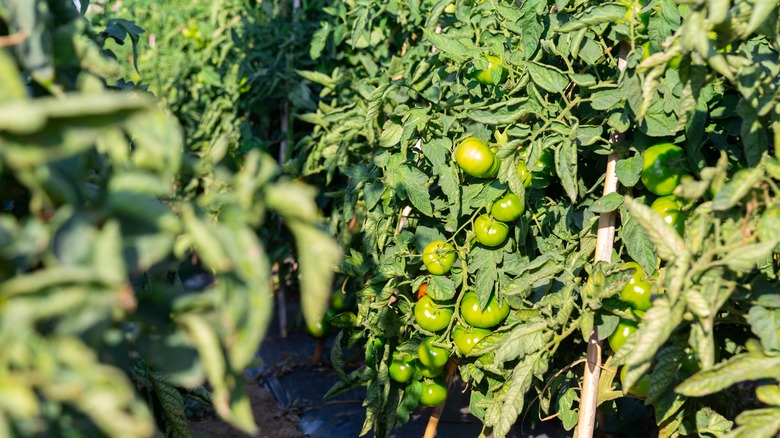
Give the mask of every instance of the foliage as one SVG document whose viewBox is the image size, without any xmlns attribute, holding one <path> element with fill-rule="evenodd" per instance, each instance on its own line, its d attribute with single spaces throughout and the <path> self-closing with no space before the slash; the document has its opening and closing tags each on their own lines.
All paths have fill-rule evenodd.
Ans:
<svg viewBox="0 0 780 438">
<path fill-rule="evenodd" d="M 341 346 L 365 345 L 366 365 L 343 376 L 330 395 L 355 386 L 367 386 L 365 433 L 373 428 L 377 436 L 386 436 L 397 422 L 404 423 L 419 401 L 419 383 L 401 384 L 388 378 L 388 366 L 397 351 L 415 356 L 419 342 L 431 335 L 450 349 L 471 392 L 470 412 L 501 438 L 535 398 L 541 416 L 558 416 L 566 428 L 575 427 L 578 381 L 568 368 L 582 363 L 587 335 L 596 327 L 600 339 L 607 339 L 622 318 L 639 323 L 637 331 L 618 352 L 610 352 L 599 387 L 602 410 L 615 410 L 623 394 L 614 387 L 617 365 L 626 364 L 626 388 L 651 371 L 651 386 L 645 402 L 653 406 L 661 436 L 714 434 L 774 436 L 778 428 L 776 391 L 778 234 L 767 231 L 778 215 L 770 212 L 778 203 L 778 108 L 775 104 L 780 48 L 776 2 L 624 2 L 423 0 L 404 2 L 333 2 L 311 44 L 312 57 L 331 56 L 340 64 L 330 72 L 300 71 L 301 78 L 322 86 L 317 110 L 299 118 L 313 125 L 313 132 L 298 144 L 297 171 L 328 186 L 333 203 L 331 226 L 349 254 L 339 269 L 359 290 L 357 312 L 336 317 L 345 330 L 334 345 L 333 362 L 341 367 Z M 675 190 L 687 218 L 682 235 L 648 207 L 655 197 L 640 183 L 645 149 L 666 141 L 682 147 L 681 183 Z M 493 294 L 512 307 L 509 317 L 465 357 L 458 357 L 450 337 L 454 328 L 465 324 L 458 309 L 466 291 L 474 291 L 484 307 Z M 513 193 L 526 206 L 504 245 L 491 249 L 475 242 L 474 221 L 506 193 Z M 454 161 L 455 146 L 468 137 L 476 137 L 492 146 L 502 163 L 496 180 L 467 176 Z M 430 298 L 451 304 L 455 314 L 448 327 L 436 333 L 422 329 L 413 316 L 414 292 L 425 282 Z M 635 270 L 620 268 L 629 259 L 640 264 L 654 293 L 652 307 L 642 316 L 617 297 Z M 433 276 L 421 264 L 425 246 L 439 239 L 453 244 L 459 256 L 449 273 Z M 599 214 L 611 212 L 619 217 L 615 244 L 610 263 L 593 263 Z M 757 397 L 768 406 L 749 411 L 750 402 L 726 402 L 730 385 L 753 380 L 764 382 Z M 488 67 L 487 55 L 500 57 L 509 75 L 500 85 L 483 85 L 473 76 Z M 608 153 L 620 155 L 616 170 L 622 194 L 600 195 Z M 517 168 L 532 169 L 548 151 L 554 156 L 554 168 L 537 171 L 528 188 Z M 691 377 L 679 372 L 686 346 L 694 349 L 701 370 Z M 353 240 L 351 222 L 360 223 L 358 238 Z"/>
<path fill-rule="evenodd" d="M 188 436 L 184 416 L 184 397 L 212 403 L 218 414 L 244 431 L 256 430 L 240 372 L 253 361 L 273 309 L 269 259 L 260 232 L 280 216 L 296 238 L 301 270 L 304 314 L 314 321 L 324 312 L 330 286 L 331 267 L 338 262 L 338 248 L 321 229 L 312 187 L 280 177 L 275 160 L 256 149 L 235 155 L 242 137 L 214 135 L 220 141 L 207 148 L 198 146 L 167 109 L 143 91 L 117 77 L 119 66 L 100 49 L 107 40 L 132 43 L 134 49 L 142 30 L 129 21 L 111 20 L 100 33 L 66 0 L 13 1 L 0 3 L 1 38 L 0 77 L 3 85 L 0 100 L 0 169 L 3 211 L 0 217 L 0 364 L 0 436 L 67 435 L 152 436 L 157 426 L 171 436 Z M 199 387 L 206 379 L 213 392 L 209 393 Z"/>
</svg>

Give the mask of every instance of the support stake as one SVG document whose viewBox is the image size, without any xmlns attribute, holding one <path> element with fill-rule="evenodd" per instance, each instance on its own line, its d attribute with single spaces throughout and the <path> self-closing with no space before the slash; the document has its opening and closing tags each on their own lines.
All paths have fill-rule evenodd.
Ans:
<svg viewBox="0 0 780 438">
<path fill-rule="evenodd" d="M 597 329 L 595 326 L 588 339 L 586 365 L 584 370 L 582 390 L 580 397 L 580 408 L 578 414 L 578 424 L 575 436 L 579 438 L 592 438 L 594 432 L 597 406 L 598 386 L 601 368 L 602 350 L 602 344 L 598 337 Z M 610 261 L 614 243 L 616 211 L 600 214 L 595 257 L 595 262 Z M 605 195 L 616 192 L 619 186 L 616 172 L 616 164 L 619 159 L 619 155 L 613 152 L 608 157 L 603 194 Z M 618 66 L 621 71 L 625 70 L 626 64 L 626 57 L 630 48 L 627 43 L 623 43 L 620 47 Z M 622 140 L 622 134 L 613 134 L 611 141 L 614 145 Z"/>
</svg>

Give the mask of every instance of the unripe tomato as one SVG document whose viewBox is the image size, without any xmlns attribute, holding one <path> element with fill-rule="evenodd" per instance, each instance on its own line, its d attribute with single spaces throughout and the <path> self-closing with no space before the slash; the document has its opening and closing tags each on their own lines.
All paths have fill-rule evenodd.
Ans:
<svg viewBox="0 0 780 438">
<path fill-rule="evenodd" d="M 459 167 L 466 173 L 472 176 L 480 178 L 494 178 L 498 170 L 498 165 L 496 164 L 499 160 L 486 144 L 479 139 L 474 137 L 468 137 L 461 142 L 457 147 L 455 151 L 455 160 Z"/>
<path fill-rule="evenodd" d="M 650 375 L 644 375 L 633 387 L 626 389 L 625 387 L 625 383 L 627 372 L 627 367 L 623 366 L 620 375 L 621 383 L 623 386 L 623 392 L 638 398 L 643 398 L 647 397 L 651 380 Z"/>
<path fill-rule="evenodd" d="M 330 319 L 335 316 L 335 312 L 330 308 L 326 310 L 326 311 L 321 319 L 312 323 L 307 323 L 306 327 L 309 334 L 317 339 L 321 339 L 326 337 L 330 334 L 331 330 L 331 326 L 329 323 Z"/>
<path fill-rule="evenodd" d="M 466 327 L 458 325 L 453 329 L 452 338 L 458 350 L 463 356 L 467 356 L 476 344 L 485 337 L 489 335 L 491 331 L 486 329 L 471 327 Z"/>
<path fill-rule="evenodd" d="M 621 318 L 616 330 L 608 337 L 608 342 L 612 350 L 616 352 L 623 346 L 628 338 L 637 330 L 637 326 L 635 322 Z"/>
<path fill-rule="evenodd" d="M 423 366 L 432 369 L 443 367 L 448 361 L 450 353 L 448 349 L 433 344 L 437 338 L 432 336 L 425 339 L 418 347 L 418 359 Z"/>
<path fill-rule="evenodd" d="M 701 369 L 699 363 L 696 353 L 692 348 L 688 347 L 685 351 L 681 361 L 681 365 L 680 370 L 691 375 L 696 374 Z"/>
<path fill-rule="evenodd" d="M 651 192 L 657 195 L 662 196 L 671 194 L 680 182 L 682 175 L 687 174 L 687 168 L 685 164 L 685 158 L 683 149 L 671 143 L 662 143 L 649 147 L 643 154 L 643 166 L 641 174 L 641 179 L 645 187 Z"/>
<path fill-rule="evenodd" d="M 415 369 L 414 359 L 409 354 L 404 354 L 400 355 L 394 355 L 394 356 L 389 367 L 390 378 L 400 383 L 405 383 L 410 381 L 414 375 Z"/>
<path fill-rule="evenodd" d="M 442 375 L 444 371 L 444 367 L 433 368 L 429 368 L 425 366 L 418 360 L 416 360 L 415 363 L 416 370 L 424 377 L 430 378 L 434 378 Z"/>
<path fill-rule="evenodd" d="M 651 290 L 650 284 L 642 279 L 642 267 L 635 262 L 628 262 L 621 267 L 626 268 L 634 268 L 635 272 L 621 291 L 620 294 L 620 299 L 628 304 L 634 309 L 644 311 L 650 308 L 652 304 L 650 300 Z"/>
<path fill-rule="evenodd" d="M 448 272 L 451 268 L 456 256 L 455 248 L 450 244 L 442 240 L 436 240 L 427 245 L 423 251 L 422 260 L 428 271 L 435 275 L 442 275 Z"/>
<path fill-rule="evenodd" d="M 487 214 L 483 214 L 476 219 L 474 225 L 474 231 L 476 235 L 477 241 L 483 245 L 490 247 L 495 247 L 503 244 L 507 239 L 509 231 L 509 227 L 504 223 L 493 219 Z"/>
<path fill-rule="evenodd" d="M 440 379 L 431 380 L 425 379 L 422 382 L 422 393 L 420 399 L 420 404 L 424 406 L 437 406 L 445 402 L 448 394 L 448 389 L 446 384 Z"/>
<path fill-rule="evenodd" d="M 465 293 L 462 299 L 460 310 L 464 320 L 469 324 L 475 327 L 482 328 L 491 328 L 501 323 L 508 315 L 510 311 L 509 305 L 506 302 L 500 303 L 495 295 L 491 295 L 486 307 L 483 309 L 480 305 L 476 292 L 470 291 Z"/>
<path fill-rule="evenodd" d="M 679 199 L 672 195 L 658 197 L 650 206 L 652 210 L 661 215 L 665 222 L 673 227 L 680 235 L 684 235 L 685 215 L 680 211 L 681 203 Z"/>
<path fill-rule="evenodd" d="M 511 222 L 521 217 L 525 209 L 525 205 L 520 200 L 514 193 L 510 193 L 505 196 L 495 201 L 491 209 L 491 215 L 496 219 L 503 222 Z"/>
<path fill-rule="evenodd" d="M 494 85 L 503 83 L 506 79 L 508 73 L 501 59 L 495 56 L 490 55 L 485 57 L 488 62 L 488 67 L 484 70 L 476 70 L 474 76 L 478 82 L 484 85 Z M 498 80 L 494 82 L 493 74 L 494 70 L 497 74 L 496 77 Z"/>
<path fill-rule="evenodd" d="M 344 292 L 341 288 L 336 288 L 333 292 L 331 296 L 331 307 L 335 312 L 340 312 L 350 307 L 351 301 L 351 297 Z"/>
<path fill-rule="evenodd" d="M 444 329 L 448 326 L 454 312 L 452 308 L 442 306 L 434 301 L 431 297 L 426 295 L 414 304 L 414 314 L 417 324 L 423 329 L 434 332 Z"/>
<path fill-rule="evenodd" d="M 520 160 L 518 163 L 517 170 L 520 178 L 523 182 L 524 187 L 529 188 L 532 184 L 532 176 L 527 167 L 525 161 Z"/>
</svg>

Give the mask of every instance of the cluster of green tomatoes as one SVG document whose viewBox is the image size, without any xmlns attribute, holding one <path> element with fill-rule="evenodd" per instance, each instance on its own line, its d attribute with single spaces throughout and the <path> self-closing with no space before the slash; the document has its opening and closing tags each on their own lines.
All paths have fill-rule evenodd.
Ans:
<svg viewBox="0 0 780 438">
<path fill-rule="evenodd" d="M 506 302 L 501 303 L 495 294 L 491 295 L 486 305 L 481 306 L 476 292 L 466 290 L 461 297 L 445 301 L 436 300 L 427 294 L 427 284 L 423 283 L 415 294 L 417 300 L 413 308 L 414 320 L 421 329 L 438 335 L 430 336 L 421 341 L 415 352 L 409 352 L 409 348 L 400 346 L 394 355 L 389 368 L 390 378 L 400 383 L 420 381 L 422 388 L 420 404 L 426 406 L 435 406 L 444 402 L 447 396 L 447 385 L 443 377 L 445 368 L 453 353 L 466 357 L 480 341 L 491 333 L 491 329 L 502 324 L 511 310 Z M 473 223 L 473 233 L 478 243 L 486 247 L 499 247 L 507 241 L 511 224 L 522 216 L 525 210 L 523 202 L 514 194 L 510 192 L 494 200 L 487 212 L 476 217 Z M 455 162 L 465 174 L 482 179 L 495 179 L 501 162 L 492 149 L 478 138 L 468 137 L 460 142 L 454 152 Z M 428 244 L 423 250 L 422 261 L 430 274 L 439 276 L 448 274 L 456 258 L 457 251 L 451 242 L 437 240 Z M 549 183 L 549 170 L 552 165 L 552 155 L 548 152 L 540 157 L 530 172 L 522 160 L 518 167 L 518 171 L 526 186 Z M 457 302 L 460 318 L 453 322 Z M 496 75 L 486 74 L 482 79 L 486 81 Z"/>
</svg>

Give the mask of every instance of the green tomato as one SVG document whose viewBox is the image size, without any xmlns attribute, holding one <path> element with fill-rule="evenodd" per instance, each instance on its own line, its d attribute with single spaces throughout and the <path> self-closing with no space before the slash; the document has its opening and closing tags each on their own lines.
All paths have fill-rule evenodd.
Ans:
<svg viewBox="0 0 780 438">
<path fill-rule="evenodd" d="M 453 329 L 452 338 L 459 352 L 464 356 L 468 356 L 470 352 L 477 343 L 485 337 L 489 335 L 491 331 L 486 329 L 473 327 L 466 327 L 458 325 Z"/>
<path fill-rule="evenodd" d="M 523 148 L 520 152 L 519 157 L 523 162 L 523 166 L 530 175 L 524 175 L 521 168 L 520 164 L 518 164 L 518 170 L 523 180 L 526 187 L 533 185 L 540 188 L 544 188 L 549 184 L 554 173 L 554 157 L 550 149 L 543 149 L 534 165 L 529 170 L 527 167 L 529 148 Z"/>
<path fill-rule="evenodd" d="M 672 195 L 668 195 L 660 197 L 653 201 L 650 207 L 663 218 L 665 222 L 673 227 L 681 236 L 684 234 L 685 216 L 680 210 L 681 203 L 678 198 Z"/>
<path fill-rule="evenodd" d="M 442 379 L 431 380 L 425 379 L 422 382 L 422 393 L 420 399 L 420 404 L 424 406 L 437 406 L 445 402 L 448 394 L 448 390 L 447 386 Z"/>
<path fill-rule="evenodd" d="M 621 300 L 630 305 L 633 309 L 643 311 L 649 309 L 652 305 L 650 300 L 651 292 L 650 284 L 642 279 L 642 267 L 635 262 L 628 262 L 621 267 L 625 269 L 634 268 L 635 272 L 621 291 L 619 296 Z"/>
<path fill-rule="evenodd" d="M 616 330 L 608 337 L 608 342 L 612 350 L 616 352 L 623 346 L 628 338 L 637 330 L 637 326 L 635 322 L 621 318 Z"/>
<path fill-rule="evenodd" d="M 427 245 L 423 251 L 422 260 L 428 271 L 435 275 L 442 275 L 448 272 L 451 268 L 456 256 L 456 253 L 453 245 L 442 240 L 436 240 Z"/>
<path fill-rule="evenodd" d="M 645 187 L 651 192 L 657 195 L 662 196 L 671 194 L 680 182 L 682 176 L 688 172 L 685 163 L 685 158 L 683 149 L 671 143 L 662 143 L 649 147 L 643 154 L 643 167 L 641 173 L 641 179 Z"/>
<path fill-rule="evenodd" d="M 424 377 L 430 378 L 434 378 L 442 375 L 444 371 L 444 367 L 433 368 L 429 368 L 421 364 L 419 360 L 416 360 L 415 363 L 416 370 Z"/>
<path fill-rule="evenodd" d="M 417 324 L 422 328 L 431 332 L 435 332 L 446 328 L 449 324 L 454 312 L 451 308 L 442 306 L 434 301 L 430 296 L 426 295 L 414 304 L 414 314 Z"/>
<path fill-rule="evenodd" d="M 500 164 L 499 160 L 487 145 L 479 139 L 474 137 L 468 137 L 461 142 L 457 147 L 455 151 L 455 161 L 462 170 L 469 175 L 480 178 L 494 178 Z"/>
<path fill-rule="evenodd" d="M 476 219 L 474 225 L 474 230 L 478 242 L 483 245 L 490 247 L 495 247 L 503 244 L 507 239 L 509 232 L 509 227 L 504 223 L 493 219 L 487 214 L 483 214 Z"/>
<path fill-rule="evenodd" d="M 476 70 L 474 74 L 475 79 L 480 83 L 484 85 L 494 85 L 503 83 L 506 80 L 508 72 L 501 59 L 495 56 L 490 56 L 491 55 L 485 57 L 488 62 L 488 67 L 484 70 Z M 494 71 L 498 82 L 494 81 Z"/>
<path fill-rule="evenodd" d="M 691 375 L 696 374 L 701 369 L 696 353 L 692 348 L 689 347 L 684 350 L 684 355 L 681 360 L 681 365 L 680 370 Z"/>
<path fill-rule="evenodd" d="M 463 318 L 468 324 L 478 328 L 491 328 L 499 324 L 505 320 L 510 311 L 509 305 L 505 302 L 500 304 L 496 296 L 492 294 L 488 301 L 487 306 L 483 309 L 480 305 L 476 292 L 470 291 L 465 293 L 461 301 L 460 311 Z"/>
<path fill-rule="evenodd" d="M 532 184 L 532 174 L 528 169 L 526 163 L 522 159 L 518 161 L 517 171 L 520 177 L 523 182 L 524 187 L 529 188 Z"/>
<path fill-rule="evenodd" d="M 340 288 L 336 288 L 333 292 L 331 296 L 331 307 L 335 312 L 340 312 L 349 308 L 352 303 L 351 297 Z"/>
<path fill-rule="evenodd" d="M 330 319 L 335 316 L 335 312 L 330 308 L 326 310 L 326 311 L 321 319 L 312 323 L 307 323 L 306 327 L 309 334 L 314 337 L 318 339 L 322 339 L 326 337 L 330 334 L 331 330 L 331 326 L 329 323 Z"/>
<path fill-rule="evenodd" d="M 394 356 L 389 367 L 390 378 L 399 383 L 406 383 L 410 381 L 414 375 L 415 371 L 415 361 L 409 354 L 402 354 L 400 355 L 394 355 Z"/>
<path fill-rule="evenodd" d="M 513 193 L 510 193 L 505 196 L 495 201 L 491 209 L 491 215 L 496 219 L 503 222 L 511 222 L 521 217 L 525 209 L 524 203 Z"/>
<path fill-rule="evenodd" d="M 434 345 L 436 338 L 432 336 L 425 339 L 418 347 L 418 359 L 423 366 L 430 369 L 442 368 L 448 361 L 450 353 L 448 349 Z"/>
<path fill-rule="evenodd" d="M 639 398 L 643 398 L 647 397 L 650 385 L 651 379 L 650 375 L 645 375 L 632 387 L 626 390 L 624 381 L 625 383 L 627 372 L 627 367 L 623 366 L 620 375 L 621 383 L 624 389 L 624 393 Z"/>
</svg>

